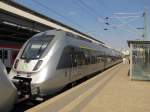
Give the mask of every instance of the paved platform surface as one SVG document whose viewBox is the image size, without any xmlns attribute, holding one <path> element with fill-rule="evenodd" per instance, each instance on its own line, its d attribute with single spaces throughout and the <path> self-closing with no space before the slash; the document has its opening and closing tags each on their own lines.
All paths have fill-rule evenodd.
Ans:
<svg viewBox="0 0 150 112">
<path fill-rule="evenodd" d="M 129 65 L 120 64 L 113 67 L 91 79 L 85 82 L 80 85 L 73 88 L 72 89 L 61 94 L 31 109 L 27 110 L 27 112 L 150 112 L 150 82 L 146 81 L 131 81 L 129 78 L 128 73 Z"/>
</svg>

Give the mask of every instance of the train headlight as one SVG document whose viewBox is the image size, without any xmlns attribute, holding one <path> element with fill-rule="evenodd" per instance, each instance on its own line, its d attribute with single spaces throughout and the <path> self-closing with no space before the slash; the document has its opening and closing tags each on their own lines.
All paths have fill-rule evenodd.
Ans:
<svg viewBox="0 0 150 112">
<path fill-rule="evenodd" d="M 15 62 L 14 67 L 16 69 L 18 65 L 19 61 L 19 60 L 18 58 Z"/>
<path fill-rule="evenodd" d="M 39 69 L 39 68 L 41 65 L 43 61 L 41 60 L 39 60 L 36 64 L 33 70 L 34 71 L 38 69 Z"/>
</svg>

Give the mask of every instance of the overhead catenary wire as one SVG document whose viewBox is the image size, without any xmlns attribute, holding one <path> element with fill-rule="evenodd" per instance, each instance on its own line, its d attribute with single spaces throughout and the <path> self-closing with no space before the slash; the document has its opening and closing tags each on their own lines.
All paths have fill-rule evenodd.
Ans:
<svg viewBox="0 0 150 112">
<path fill-rule="evenodd" d="M 74 0 L 75 2 L 79 2 L 77 3 L 81 5 L 80 6 L 85 8 L 86 10 L 87 8 L 86 12 L 88 9 L 89 14 L 96 17 L 96 21 L 99 17 L 101 21 L 99 22 L 104 23 L 105 23 L 105 20 L 103 16 L 101 16 L 101 14 L 95 10 L 95 9 L 88 5 L 83 1 L 81 0 L 77 0 L 79 1 Z"/>
<path fill-rule="evenodd" d="M 36 0 L 32 0 L 33 2 L 48 10 L 55 14 L 56 15 L 64 19 L 64 20 L 69 21 L 72 25 L 72 23 L 79 27 L 79 28 L 83 30 L 83 28 L 85 33 L 88 32 L 86 28 L 77 23 L 71 19 L 68 18 L 62 14 L 57 12 L 58 11 L 56 11 L 52 9 L 46 5 L 42 3 L 41 2 Z"/>
<path fill-rule="evenodd" d="M 113 17 L 108 17 L 111 19 L 115 19 L 116 17 L 116 19 L 120 18 L 123 19 L 134 18 L 143 17 L 141 16 L 137 16 L 139 15 L 135 16 L 129 16 L 119 17 L 121 16 Z"/>
<path fill-rule="evenodd" d="M 136 20 L 137 19 L 139 18 L 131 18 L 129 21 L 118 24 L 120 25 L 115 25 L 112 27 L 117 28 L 124 26 L 129 23 L 131 23 L 131 22 Z M 115 18 L 110 18 L 109 16 L 109 19 L 113 19 Z"/>
<path fill-rule="evenodd" d="M 111 19 L 115 19 L 119 21 L 120 22 L 122 22 L 120 24 L 112 27 L 111 29 L 112 29 L 116 28 L 114 29 L 118 28 L 122 30 L 127 31 L 131 33 L 135 33 L 141 36 L 142 34 L 142 32 L 141 32 L 136 28 L 131 25 L 127 24 L 134 20 L 138 18 L 143 17 L 142 14 L 143 13 L 137 12 L 139 13 L 134 12 L 136 13 L 113 13 L 113 16 L 111 17 L 106 17 L 107 21 L 109 19 L 110 20 Z M 130 21 L 126 22 L 122 21 L 127 19 L 132 19 Z M 123 29 L 123 26 L 127 26 L 125 27 Z"/>
<path fill-rule="evenodd" d="M 100 22 L 100 23 L 104 24 L 106 26 L 107 25 L 108 28 L 112 28 L 113 26 L 110 23 L 109 24 L 106 18 L 103 17 L 99 12 L 97 12 L 95 9 L 88 5 L 83 0 L 78 0 L 78 2 L 76 0 L 73 0 L 81 6 L 82 5 L 82 7 L 83 7 L 88 10 L 89 13 L 88 14 L 92 15 L 92 16 L 94 15 L 95 18 L 96 19 L 96 21 Z M 105 30 L 105 28 L 103 28 Z M 78 3 L 78 2 L 80 2 Z M 80 4 L 79 3 L 80 3 Z"/>
<path fill-rule="evenodd" d="M 112 14 L 117 16 L 113 17 L 115 16 L 111 17 L 106 17 L 109 19 L 119 19 L 120 23 L 121 21 L 122 24 L 114 26 L 108 27 L 110 28 L 113 29 L 111 28 L 116 28 L 121 27 L 129 23 L 130 22 L 122 22 L 122 20 L 120 21 L 120 19 L 126 19 L 132 18 L 133 20 L 137 18 L 144 17 L 142 16 L 143 12 L 120 12 L 118 13 L 114 13 Z M 130 29 L 132 27 L 132 30 L 134 29 L 134 31 L 131 31 L 129 32 L 136 32 L 137 34 L 137 31 L 139 35 L 140 34 L 138 30 L 135 28 L 134 28 L 131 26 L 129 24 Z M 105 7 L 109 8 L 107 4 L 105 4 Z M 100 1 L 98 0 L 97 0 L 98 2 Z M 131 19 L 130 23 L 132 21 Z M 123 16 L 125 17 L 122 17 Z"/>
<path fill-rule="evenodd" d="M 124 24 L 127 26 L 133 31 L 140 35 L 142 35 L 142 33 L 132 26 L 128 24 Z M 120 18 L 115 18 L 118 19 L 122 24 L 126 23 Z M 118 17 L 118 15 L 113 15 L 116 17 Z"/>
<path fill-rule="evenodd" d="M 103 28 L 102 24 L 105 25 L 106 25 L 106 22 L 104 17 L 100 15 L 102 14 L 99 13 L 94 9 L 90 6 L 85 3 L 84 1 L 78 0 L 72 0 L 76 5 L 77 3 L 77 6 L 83 9 L 84 11 L 85 9 L 86 14 L 87 12 L 89 16 L 90 14 L 92 18 L 93 16 L 93 20 L 94 18 L 98 24 L 100 24 L 102 25 L 98 25 L 102 28 L 103 31 L 104 27 Z M 92 32 L 91 31 L 91 33 L 92 33 Z M 101 34 L 102 34 L 102 33 L 101 32 Z M 100 36 L 101 38 L 101 35 Z"/>
<path fill-rule="evenodd" d="M 83 11 L 84 9 L 87 14 L 88 12 L 88 16 L 89 14 L 92 18 L 93 16 L 93 20 L 94 18 L 97 22 L 97 15 L 96 15 L 90 11 L 88 11 L 90 10 L 81 3 L 77 0 L 72 0 L 76 5 L 77 3 L 77 6 L 83 9 Z"/>
<path fill-rule="evenodd" d="M 140 15 L 144 12 L 131 12 L 133 13 L 129 12 L 131 13 L 114 13 L 112 14 L 119 15 Z"/>
</svg>

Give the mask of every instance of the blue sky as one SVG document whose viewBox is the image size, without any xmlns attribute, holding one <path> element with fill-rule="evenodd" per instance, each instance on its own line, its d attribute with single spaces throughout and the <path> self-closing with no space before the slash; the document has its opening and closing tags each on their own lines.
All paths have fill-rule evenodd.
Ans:
<svg viewBox="0 0 150 112">
<path fill-rule="evenodd" d="M 149 34 L 150 30 L 149 25 L 150 27 L 150 0 L 13 0 L 27 7 L 45 15 L 49 17 L 57 20 L 74 28 L 90 35 L 97 39 L 102 41 L 106 43 L 112 47 L 118 49 L 122 49 L 127 48 L 127 40 L 131 40 L 143 38 L 141 37 L 143 30 L 138 30 L 135 28 L 143 27 L 144 21 L 143 17 L 136 17 L 138 16 L 142 16 L 142 14 L 144 10 L 144 5 L 145 7 L 146 5 L 148 14 L 147 13 L 148 40 L 150 40 Z M 135 13 L 131 15 L 114 15 L 114 13 Z M 109 19 L 107 20 L 103 18 L 109 17 Z M 109 25 L 104 24 L 107 22 Z M 104 30 L 106 28 L 109 30 Z"/>
</svg>

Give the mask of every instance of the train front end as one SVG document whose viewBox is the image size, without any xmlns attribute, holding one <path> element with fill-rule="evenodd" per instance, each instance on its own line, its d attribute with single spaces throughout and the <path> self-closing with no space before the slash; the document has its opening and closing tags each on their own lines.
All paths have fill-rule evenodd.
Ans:
<svg viewBox="0 0 150 112">
<path fill-rule="evenodd" d="M 40 96 L 41 94 L 41 87 L 43 82 L 48 79 L 48 68 L 47 64 L 51 54 L 49 54 L 50 49 L 52 40 L 54 39 L 54 35 L 47 35 L 46 33 L 42 33 L 32 37 L 31 39 L 26 42 L 22 48 L 19 53 L 11 70 L 9 75 L 15 85 L 17 89 L 19 98 L 22 99 L 30 98 L 36 96 Z"/>
</svg>

